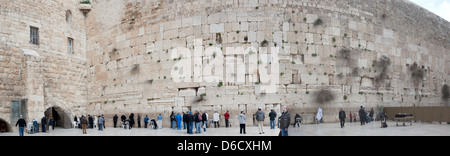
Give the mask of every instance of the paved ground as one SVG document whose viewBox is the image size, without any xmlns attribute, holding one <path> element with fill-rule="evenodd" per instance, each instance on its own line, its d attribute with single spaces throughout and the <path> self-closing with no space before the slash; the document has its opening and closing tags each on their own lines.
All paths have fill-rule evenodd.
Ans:
<svg viewBox="0 0 450 156">
<path fill-rule="evenodd" d="M 371 136 L 396 136 L 401 135 L 412 136 L 439 135 L 450 136 L 450 124 L 413 123 L 411 127 L 408 123 L 407 126 L 396 126 L 395 122 L 388 122 L 388 128 L 380 128 L 380 122 L 373 122 L 362 126 L 358 123 L 346 123 L 346 128 L 340 128 L 339 123 L 332 123 L 303 125 L 299 128 L 289 128 L 289 134 L 292 136 L 340 136 L 366 135 Z M 81 129 L 65 129 L 57 128 L 49 133 L 25 134 L 25 136 L 240 136 L 238 127 L 228 128 L 208 128 L 206 133 L 188 135 L 185 130 L 173 130 L 169 128 L 166 128 L 155 130 L 140 128 L 134 128 L 131 130 L 126 130 L 119 128 L 111 128 L 107 127 L 104 131 L 100 131 L 92 129 L 88 129 L 87 134 L 83 135 Z M 247 134 L 241 136 L 277 136 L 279 132 L 279 129 L 270 129 L 268 126 L 264 127 L 265 133 L 260 135 L 256 126 L 247 126 Z M 12 133 L 0 133 L 0 136 L 18 136 L 18 132 Z"/>
</svg>

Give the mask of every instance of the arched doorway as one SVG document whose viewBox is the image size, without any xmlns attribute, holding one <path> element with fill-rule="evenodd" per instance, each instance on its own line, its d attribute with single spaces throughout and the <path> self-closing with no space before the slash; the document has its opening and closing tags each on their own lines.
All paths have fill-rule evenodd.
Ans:
<svg viewBox="0 0 450 156">
<path fill-rule="evenodd" d="M 56 128 L 57 127 L 65 128 L 67 129 L 72 127 L 72 125 L 69 114 L 65 113 L 60 107 L 49 107 L 44 113 L 45 117 L 47 117 L 47 119 L 53 118 L 53 122 Z"/>
<path fill-rule="evenodd" d="M 0 133 L 8 132 L 12 132 L 12 130 L 9 124 L 4 120 L 0 118 Z"/>
</svg>

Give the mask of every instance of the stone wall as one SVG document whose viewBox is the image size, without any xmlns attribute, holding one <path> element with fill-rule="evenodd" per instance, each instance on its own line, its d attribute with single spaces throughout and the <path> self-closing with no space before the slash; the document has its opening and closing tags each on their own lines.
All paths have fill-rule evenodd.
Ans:
<svg viewBox="0 0 450 156">
<path fill-rule="evenodd" d="M 128 1 L 112 0 L 93 3 L 93 10 L 87 19 L 89 71 L 89 110 L 107 115 L 136 113 L 147 114 L 154 118 L 161 113 L 167 122 L 170 111 L 205 110 L 211 115 L 217 110 L 222 115 L 229 109 L 235 122 L 240 109 L 252 116 L 260 106 L 267 113 L 273 108 L 278 111 L 281 105 L 287 105 L 293 116 L 297 113 L 314 114 L 319 106 L 323 108 L 325 121 L 336 121 L 338 109 L 342 107 L 348 111 L 357 111 L 360 105 L 370 108 L 378 106 L 424 106 L 445 105 L 440 97 L 440 88 L 449 81 L 448 54 L 450 31 L 449 23 L 441 18 L 407 1 L 382 0 L 372 1 L 328 1 L 258 0 L 156 1 Z M 205 49 L 211 46 L 219 48 L 226 54 L 228 47 L 261 47 L 265 39 L 269 47 L 280 47 L 280 80 L 276 93 L 268 94 L 260 94 L 254 80 L 247 77 L 245 83 L 226 82 L 219 88 L 217 82 L 211 83 L 185 82 L 175 83 L 171 73 L 178 61 L 182 61 L 187 58 L 171 59 L 172 51 L 178 47 L 184 47 L 194 51 L 196 47 Z M 321 104 L 316 102 L 317 93 L 322 89 L 329 90 L 334 94 L 334 100 Z M 423 69 L 424 76 L 417 80 L 413 78 L 410 68 L 415 62 Z M 380 63 L 383 56 L 387 57 L 390 64 L 384 67 Z M 206 64 L 205 58 L 196 63 Z M 251 70 L 245 73 L 252 76 Z M 253 125 L 251 117 L 248 122 Z M 322 22 L 316 23 L 319 18 Z"/>
<path fill-rule="evenodd" d="M 57 107 L 65 110 L 59 115 L 75 113 L 85 109 L 85 105 L 87 102 L 87 78 L 86 45 L 85 16 L 78 9 L 79 4 L 78 0 L 64 1 L 12 0 L 8 0 L 0 2 L 0 20 L 2 24 L 0 28 L 0 91 L 0 117 L 11 124 L 15 124 L 19 116 L 12 117 L 11 111 L 12 107 L 11 105 L 12 101 L 26 100 L 26 119 L 28 123 L 35 119 L 39 120 L 44 116 L 44 112 L 51 107 Z M 39 29 L 39 45 L 30 44 L 30 27 L 35 27 Z M 69 37 L 74 39 L 74 53 L 68 53 L 68 45 L 67 41 Z M 67 10 L 71 12 L 70 22 L 66 22 L 66 14 Z"/>
<path fill-rule="evenodd" d="M 4 2 L 0 6 L 0 19 L 6 23 L 0 30 L 0 77 L 1 97 L 0 118 L 10 121 L 10 105 L 12 100 L 28 99 L 28 117 L 41 118 L 44 111 L 50 107 L 59 107 L 71 116 L 85 114 L 97 115 L 104 114 L 107 120 L 107 125 L 111 127 L 113 115 L 137 113 L 155 118 L 159 114 L 163 114 L 165 127 L 168 123 L 171 111 L 206 110 L 211 118 L 215 110 L 223 114 L 229 110 L 234 122 L 241 109 L 248 115 L 248 124 L 254 124 L 252 117 L 259 106 L 267 115 L 272 108 L 280 114 L 280 107 L 286 104 L 293 117 L 297 113 L 312 117 L 319 107 L 323 108 L 325 122 L 337 122 L 337 113 L 340 108 L 350 111 L 357 111 L 360 105 L 369 108 L 380 106 L 434 106 L 449 105 L 441 96 L 441 87 L 449 81 L 450 24 L 443 19 L 405 0 L 348 0 L 344 1 L 326 0 L 319 1 L 299 0 L 185 0 L 175 1 L 153 0 L 124 0 L 91 1 L 92 4 L 81 5 L 77 0 L 65 2 L 24 0 Z M 199 81 L 198 72 L 206 72 L 199 67 L 207 67 L 216 58 L 223 58 L 223 72 L 222 83 Z M 273 74 L 280 80 L 276 84 L 277 88 L 274 92 L 264 93 L 264 81 L 260 74 L 279 64 L 279 71 Z M 36 46 L 29 43 L 29 26 L 39 27 L 41 44 Z M 75 53 L 67 54 L 67 36 L 75 39 Z M 231 55 L 237 47 L 257 49 L 244 55 Z M 263 57 L 275 55 L 273 48 L 279 48 L 279 61 L 273 63 Z M 193 55 L 178 55 L 175 50 L 181 47 L 190 50 Z M 209 57 L 197 58 L 195 52 L 206 54 L 211 47 L 215 49 Z M 192 77 L 172 76 L 186 71 L 190 64 Z M 69 9 L 73 16 L 71 24 L 65 21 L 65 14 Z M 253 62 L 248 62 L 247 57 L 260 58 Z"/>
</svg>

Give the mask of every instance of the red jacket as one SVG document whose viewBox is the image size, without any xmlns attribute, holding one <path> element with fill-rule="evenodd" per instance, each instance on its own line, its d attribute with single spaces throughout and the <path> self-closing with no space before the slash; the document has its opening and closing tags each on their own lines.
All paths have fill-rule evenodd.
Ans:
<svg viewBox="0 0 450 156">
<path fill-rule="evenodd" d="M 225 120 L 228 120 L 230 116 L 228 112 L 227 112 L 224 114 Z"/>
</svg>

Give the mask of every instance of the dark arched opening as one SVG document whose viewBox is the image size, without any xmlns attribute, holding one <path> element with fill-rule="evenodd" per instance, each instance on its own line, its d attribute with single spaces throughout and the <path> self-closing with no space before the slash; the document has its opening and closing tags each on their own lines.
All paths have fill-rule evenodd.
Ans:
<svg viewBox="0 0 450 156">
<path fill-rule="evenodd" d="M 45 116 L 47 119 L 48 121 L 51 117 L 53 119 L 53 123 L 55 127 L 67 128 L 66 129 L 73 127 L 72 126 L 72 125 L 69 114 L 65 113 L 61 108 L 57 107 L 50 107 L 44 112 Z"/>
<path fill-rule="evenodd" d="M 0 118 L 0 133 L 8 132 L 12 132 L 11 126 L 4 120 Z"/>
</svg>

